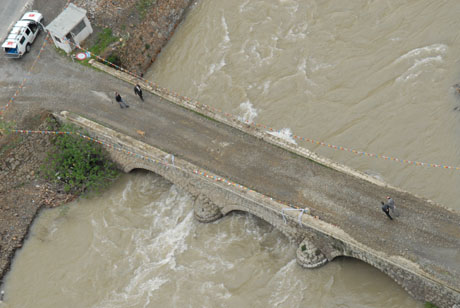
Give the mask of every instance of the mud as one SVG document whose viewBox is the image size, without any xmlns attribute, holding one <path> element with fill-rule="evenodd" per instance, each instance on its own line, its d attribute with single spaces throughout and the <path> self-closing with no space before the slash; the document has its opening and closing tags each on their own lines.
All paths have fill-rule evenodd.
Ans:
<svg viewBox="0 0 460 308">
<path fill-rule="evenodd" d="M 72 200 L 77 196 L 66 194 L 60 186 L 46 181 L 40 174 L 46 158 L 46 154 L 51 147 L 51 136 L 35 135 L 25 135 L 12 133 L 1 135 L 0 140 L 0 284 L 4 275 L 9 269 L 11 262 L 16 250 L 21 247 L 27 236 L 29 228 L 41 208 L 58 206 Z M 44 131 L 47 127 L 48 112 L 42 111 L 33 116 L 27 116 L 23 119 L 18 119 L 18 126 Z M 13 115 L 9 115 L 4 121 L 12 120 Z"/>
</svg>

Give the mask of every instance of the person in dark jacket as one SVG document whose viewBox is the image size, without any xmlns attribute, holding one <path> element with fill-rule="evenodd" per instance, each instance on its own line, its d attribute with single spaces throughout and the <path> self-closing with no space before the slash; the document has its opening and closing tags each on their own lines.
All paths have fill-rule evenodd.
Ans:
<svg viewBox="0 0 460 308">
<path fill-rule="evenodd" d="M 115 98 L 118 103 L 119 103 L 121 109 L 122 108 L 129 108 L 129 105 L 124 102 L 124 101 L 118 92 L 115 92 Z"/>
<path fill-rule="evenodd" d="M 143 96 L 142 90 L 140 86 L 138 85 L 140 84 L 136 84 L 136 86 L 134 88 L 134 93 L 139 96 L 142 101 L 144 101 Z"/>
<path fill-rule="evenodd" d="M 393 219 L 390 215 L 390 208 L 388 204 L 383 204 L 385 203 L 381 202 L 382 204 L 382 211 L 387 215 L 390 220 L 394 220 Z"/>
<path fill-rule="evenodd" d="M 387 201 L 385 204 L 383 201 L 381 202 L 382 206 L 382 210 L 392 221 L 393 219 L 390 215 L 390 208 L 392 212 L 392 214 L 395 214 L 395 207 L 394 200 L 390 197 L 388 196 L 386 197 Z"/>
<path fill-rule="evenodd" d="M 387 198 L 387 203 L 389 207 L 390 211 L 391 209 L 392 214 L 395 214 L 395 204 L 393 199 L 389 196 L 385 197 Z"/>
</svg>

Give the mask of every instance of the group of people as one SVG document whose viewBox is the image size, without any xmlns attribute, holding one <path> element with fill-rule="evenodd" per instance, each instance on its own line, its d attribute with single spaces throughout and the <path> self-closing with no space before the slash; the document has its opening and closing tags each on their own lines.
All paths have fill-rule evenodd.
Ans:
<svg viewBox="0 0 460 308">
<path fill-rule="evenodd" d="M 385 202 L 381 202 L 382 206 L 381 208 L 382 210 L 387 216 L 390 220 L 393 220 L 393 218 L 390 214 L 390 209 L 393 216 L 395 213 L 395 204 L 393 199 L 389 196 L 386 197 L 387 201 Z M 129 108 L 129 105 L 122 99 L 121 95 L 117 92 L 115 92 L 115 99 L 119 104 L 121 109 L 125 108 Z M 139 84 L 135 84 L 137 85 L 134 88 L 134 93 L 144 102 L 142 90 Z"/>
<path fill-rule="evenodd" d="M 118 92 L 115 92 L 115 99 L 119 104 L 121 109 L 125 108 L 129 108 L 129 105 L 126 103 Z M 136 84 L 135 88 L 134 86 L 134 91 L 135 95 L 139 96 L 139 98 L 144 102 L 142 90 L 139 84 Z"/>
</svg>

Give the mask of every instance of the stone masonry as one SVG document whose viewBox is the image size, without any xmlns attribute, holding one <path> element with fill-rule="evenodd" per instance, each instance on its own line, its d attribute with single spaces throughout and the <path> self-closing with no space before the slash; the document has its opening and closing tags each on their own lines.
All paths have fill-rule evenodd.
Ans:
<svg viewBox="0 0 460 308">
<path fill-rule="evenodd" d="M 460 302 L 460 293 L 421 271 L 417 265 L 406 259 L 386 256 L 384 252 L 376 251 L 357 242 L 339 228 L 307 214 L 299 216 L 297 211 L 288 211 L 290 208 L 254 191 L 248 190 L 242 187 L 215 180 L 218 176 L 181 159 L 174 159 L 171 155 L 140 141 L 119 133 L 89 120 L 66 112 L 54 115 L 62 121 L 68 121 L 89 131 L 92 137 L 106 143 L 111 159 L 116 162 L 124 172 L 129 172 L 134 169 L 143 169 L 151 171 L 162 176 L 191 194 L 195 199 L 195 217 L 199 220 L 205 222 L 216 220 L 223 215 L 235 210 L 248 212 L 268 222 L 278 229 L 299 246 L 297 253 L 298 263 L 306 268 L 314 268 L 322 265 L 338 256 L 347 256 L 361 260 L 381 270 L 403 287 L 410 295 L 419 300 L 431 302 L 441 307 L 453 307 Z"/>
</svg>

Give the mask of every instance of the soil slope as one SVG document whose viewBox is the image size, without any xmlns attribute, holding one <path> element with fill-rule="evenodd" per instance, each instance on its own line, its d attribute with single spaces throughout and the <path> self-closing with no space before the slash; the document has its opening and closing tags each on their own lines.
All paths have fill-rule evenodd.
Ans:
<svg viewBox="0 0 460 308">
<path fill-rule="evenodd" d="M 74 0 L 74 4 L 87 10 L 89 19 L 96 31 L 106 28 L 112 29 L 114 35 L 123 39 L 121 43 L 114 46 L 113 50 L 106 51 L 104 55 L 106 56 L 111 53 L 116 54 L 121 60 L 122 66 L 129 70 L 138 74 L 142 73 L 155 61 L 156 57 L 172 35 L 186 12 L 192 1 L 188 0 L 96 0 L 90 1 L 86 0 Z M 97 35 L 93 34 L 93 38 Z"/>
</svg>

